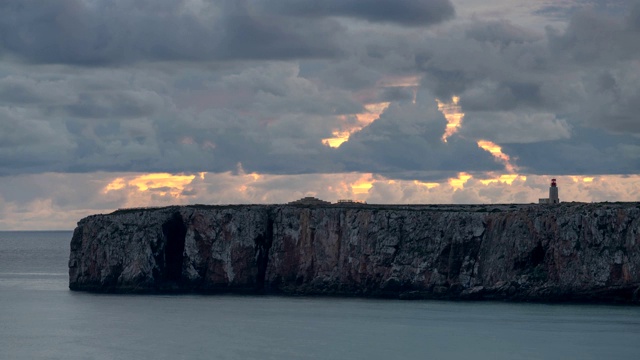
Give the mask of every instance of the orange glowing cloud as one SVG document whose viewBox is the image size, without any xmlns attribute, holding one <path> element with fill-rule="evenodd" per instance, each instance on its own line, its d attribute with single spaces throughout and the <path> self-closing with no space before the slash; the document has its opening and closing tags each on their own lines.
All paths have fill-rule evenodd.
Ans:
<svg viewBox="0 0 640 360">
<path fill-rule="evenodd" d="M 368 125 L 374 121 L 379 118 L 379 117 L 389 106 L 391 102 L 383 102 L 379 103 L 366 104 L 364 107 L 367 112 L 356 114 L 356 118 L 358 119 L 358 123 L 362 126 L 358 130 Z"/>
<path fill-rule="evenodd" d="M 79 203 L 64 204 L 49 197 L 39 197 L 23 204 L 3 199 L 4 192 L 0 194 L 0 230 L 21 229 L 27 230 L 72 229 L 79 219 L 85 216 L 118 208 L 163 206 L 193 203 L 206 204 L 230 204 L 285 203 L 307 196 L 314 196 L 334 203 L 341 198 L 380 204 L 468 204 L 513 203 L 537 205 L 538 198 L 547 196 L 550 178 L 556 178 L 560 193 L 560 199 L 565 202 L 640 201 L 640 175 L 561 175 L 553 174 L 541 175 L 489 174 L 459 174 L 454 178 L 431 183 L 424 183 L 418 180 L 394 179 L 368 173 L 331 173 L 291 175 L 247 174 L 239 167 L 239 171 L 197 174 L 191 183 L 188 175 L 154 174 L 136 174 L 119 175 L 104 173 L 82 174 L 41 174 L 19 175 L 18 180 L 28 183 L 47 184 L 48 188 L 40 188 L 36 193 L 66 195 L 71 184 L 78 184 L 78 178 L 87 184 L 105 181 L 95 194 Z M 170 196 L 183 186 L 191 195 Z M 12 190 L 10 186 L 0 186 L 8 192 Z M 161 192 L 166 192 L 166 196 L 160 196 Z"/>
<path fill-rule="evenodd" d="M 457 190 L 458 189 L 463 189 L 465 184 L 468 180 L 472 178 L 472 176 L 466 173 L 462 172 L 463 173 L 459 173 L 457 178 L 453 178 L 449 179 L 449 183 L 452 188 Z"/>
<path fill-rule="evenodd" d="M 420 186 L 428 188 L 426 189 L 431 189 L 440 186 L 440 184 L 438 183 L 429 182 L 429 183 L 422 182 L 415 180 L 414 180 L 413 184 Z M 392 180 L 391 180 L 387 183 L 391 184 L 396 183 Z"/>
<path fill-rule="evenodd" d="M 238 175 L 242 177 L 242 180 L 246 183 L 237 187 L 237 190 L 241 193 L 247 193 L 254 190 L 252 186 L 252 184 L 257 182 L 261 180 L 264 176 L 256 173 L 251 173 L 249 174 L 240 174 Z"/>
<path fill-rule="evenodd" d="M 407 76 L 385 77 L 377 83 L 377 86 L 384 87 L 418 87 L 420 83 L 420 76 L 412 75 Z"/>
<path fill-rule="evenodd" d="M 368 125 L 380 117 L 380 116 L 389 106 L 391 102 L 378 102 L 376 103 L 370 102 L 375 96 L 376 92 L 376 88 L 397 87 L 409 88 L 413 90 L 413 103 L 416 103 L 417 90 L 419 86 L 421 77 L 416 75 L 410 75 L 406 76 L 400 76 L 386 77 L 377 82 L 376 87 L 364 92 L 359 100 L 366 104 L 364 106 L 365 111 L 361 113 L 355 114 L 357 124 L 350 123 L 345 115 L 338 116 L 338 119 L 342 122 L 342 126 L 332 132 L 333 137 L 322 139 L 322 144 L 333 148 L 337 148 L 343 143 L 349 140 L 350 135 L 361 130 Z"/>
<path fill-rule="evenodd" d="M 375 181 L 372 177 L 372 174 L 363 174 L 358 180 L 350 184 L 351 191 L 355 195 L 359 195 L 368 194 L 373 185 Z"/>
<path fill-rule="evenodd" d="M 417 92 L 420 82 L 421 78 L 422 77 L 414 75 L 407 75 L 409 76 L 391 77 L 386 77 L 379 81 L 377 85 L 381 87 L 403 87 L 412 89 L 413 97 L 412 101 L 415 105 L 416 102 Z"/>
<path fill-rule="evenodd" d="M 526 176 L 522 176 L 517 174 L 502 174 L 496 178 L 488 179 L 483 179 L 479 181 L 484 185 L 487 185 L 493 183 L 504 183 L 510 185 L 512 185 L 515 180 L 519 178 L 523 181 L 526 181 Z"/>
<path fill-rule="evenodd" d="M 351 132 L 347 131 L 333 131 L 332 135 L 335 137 L 322 139 L 322 144 L 329 147 L 336 148 L 340 146 L 340 145 L 348 140 L 351 134 Z"/>
<path fill-rule="evenodd" d="M 236 183 L 239 183 L 234 190 L 244 198 L 256 196 L 259 194 L 259 190 L 255 188 L 255 184 L 260 182 L 260 181 L 264 180 L 265 176 L 254 172 L 248 173 L 247 174 L 243 167 L 240 161 L 237 165 Z"/>
<path fill-rule="evenodd" d="M 585 183 L 589 183 L 593 182 L 595 178 L 593 177 L 574 176 L 571 176 L 571 179 L 576 183 L 581 182 Z"/>
<path fill-rule="evenodd" d="M 438 106 L 438 110 L 442 112 L 447 122 L 446 128 L 444 133 L 442 137 L 442 141 L 446 142 L 449 137 L 458 131 L 461 126 L 464 117 L 464 113 L 462 112 L 461 108 L 458 104 L 460 99 L 457 95 L 451 98 L 451 102 L 446 103 L 436 99 Z"/>
<path fill-rule="evenodd" d="M 379 103 L 373 103 L 364 105 L 365 112 L 357 114 L 355 114 L 357 120 L 356 124 L 347 125 L 347 117 L 343 115 L 337 118 L 343 123 L 343 128 L 332 132 L 333 137 L 322 139 L 322 144 L 333 148 L 337 148 L 343 143 L 349 140 L 350 135 L 361 130 L 374 121 L 387 109 L 391 102 L 383 102 Z"/>
<path fill-rule="evenodd" d="M 175 175 L 167 173 L 150 173 L 136 176 L 129 180 L 128 181 L 123 178 L 117 178 L 109 183 L 104 189 L 104 193 L 123 189 L 127 187 L 131 187 L 136 188 L 139 192 L 144 192 L 156 189 L 161 196 L 169 195 L 176 198 L 180 197 L 183 190 L 195 179 L 196 175 Z"/>
<path fill-rule="evenodd" d="M 479 140 L 477 143 L 478 146 L 484 150 L 487 151 L 499 161 L 505 165 L 506 170 L 512 173 L 516 172 L 517 168 L 514 164 L 512 164 L 509 156 L 503 153 L 500 146 L 490 141 L 484 140 Z"/>
<path fill-rule="evenodd" d="M 116 178 L 107 185 L 104 190 L 105 193 L 112 191 L 119 190 L 124 188 L 127 186 L 126 182 L 124 178 Z"/>
</svg>

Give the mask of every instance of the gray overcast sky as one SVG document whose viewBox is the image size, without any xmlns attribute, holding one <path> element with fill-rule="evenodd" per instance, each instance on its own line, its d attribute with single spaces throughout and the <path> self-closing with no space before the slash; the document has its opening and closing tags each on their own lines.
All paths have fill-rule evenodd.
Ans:
<svg viewBox="0 0 640 360">
<path fill-rule="evenodd" d="M 614 179 L 621 188 L 612 193 L 591 187 L 589 201 L 624 196 L 639 201 L 637 177 L 640 165 L 640 2 L 630 0 L 496 1 L 446 0 L 219 0 L 117 0 L 3 0 L 0 6 L 0 228 L 70 227 L 78 216 L 125 206 L 199 202 L 282 202 L 299 195 L 347 196 L 383 202 L 476 202 L 529 201 L 546 188 L 548 176 L 576 176 Z M 450 184 L 463 173 L 477 180 L 517 174 L 526 177 L 513 183 L 468 181 L 466 190 Z M 447 197 L 422 193 L 405 184 L 449 184 Z M 465 116 L 456 128 L 445 115 L 447 103 L 451 113 Z M 502 149 L 492 153 L 482 142 Z M 515 186 L 509 191 L 491 186 Z"/>
</svg>

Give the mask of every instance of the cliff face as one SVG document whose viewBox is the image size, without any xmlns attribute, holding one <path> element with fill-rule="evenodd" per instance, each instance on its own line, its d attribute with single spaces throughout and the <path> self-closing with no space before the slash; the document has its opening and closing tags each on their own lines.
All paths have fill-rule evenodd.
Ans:
<svg viewBox="0 0 640 360">
<path fill-rule="evenodd" d="M 207 207 L 202 206 L 118 211 L 112 214 L 91 216 L 80 221 L 73 235 L 69 265 L 70 289 L 77 290 L 120 292 L 192 291 L 205 292 L 278 292 L 282 293 L 372 296 L 410 298 L 495 299 L 541 301 L 611 301 L 640 303 L 640 205 L 635 203 L 613 204 L 586 204 L 487 206 L 287 206 L 283 205 Z"/>
</svg>

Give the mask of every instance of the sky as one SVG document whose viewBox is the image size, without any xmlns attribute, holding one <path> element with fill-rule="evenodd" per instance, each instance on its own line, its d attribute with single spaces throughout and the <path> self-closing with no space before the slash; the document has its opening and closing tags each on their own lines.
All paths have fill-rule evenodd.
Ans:
<svg viewBox="0 0 640 360">
<path fill-rule="evenodd" d="M 551 178 L 557 178 L 561 201 L 640 201 L 640 0 L 322 0 L 4 0 L 0 2 L 0 230 L 73 229 L 80 218 L 121 208 L 191 204 L 286 203 L 309 195 L 330 201 L 349 199 L 371 203 L 452 204 L 533 203 L 547 196 Z"/>
</svg>

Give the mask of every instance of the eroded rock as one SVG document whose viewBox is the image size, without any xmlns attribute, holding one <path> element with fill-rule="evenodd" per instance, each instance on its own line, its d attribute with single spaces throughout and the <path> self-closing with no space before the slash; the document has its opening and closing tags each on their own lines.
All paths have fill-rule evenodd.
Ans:
<svg viewBox="0 0 640 360">
<path fill-rule="evenodd" d="M 524 301 L 583 301 L 640 302 L 640 206 L 636 203 L 594 204 L 565 203 L 557 206 L 520 205 L 496 206 L 489 213 L 483 206 L 395 206 L 373 205 L 346 206 L 328 205 L 306 206 L 282 205 L 194 206 L 125 210 L 106 215 L 91 216 L 80 221 L 72 237 L 69 271 L 71 289 L 106 292 L 155 292 L 178 291 L 216 292 L 255 292 L 410 298 L 473 299 L 500 299 Z"/>
</svg>

